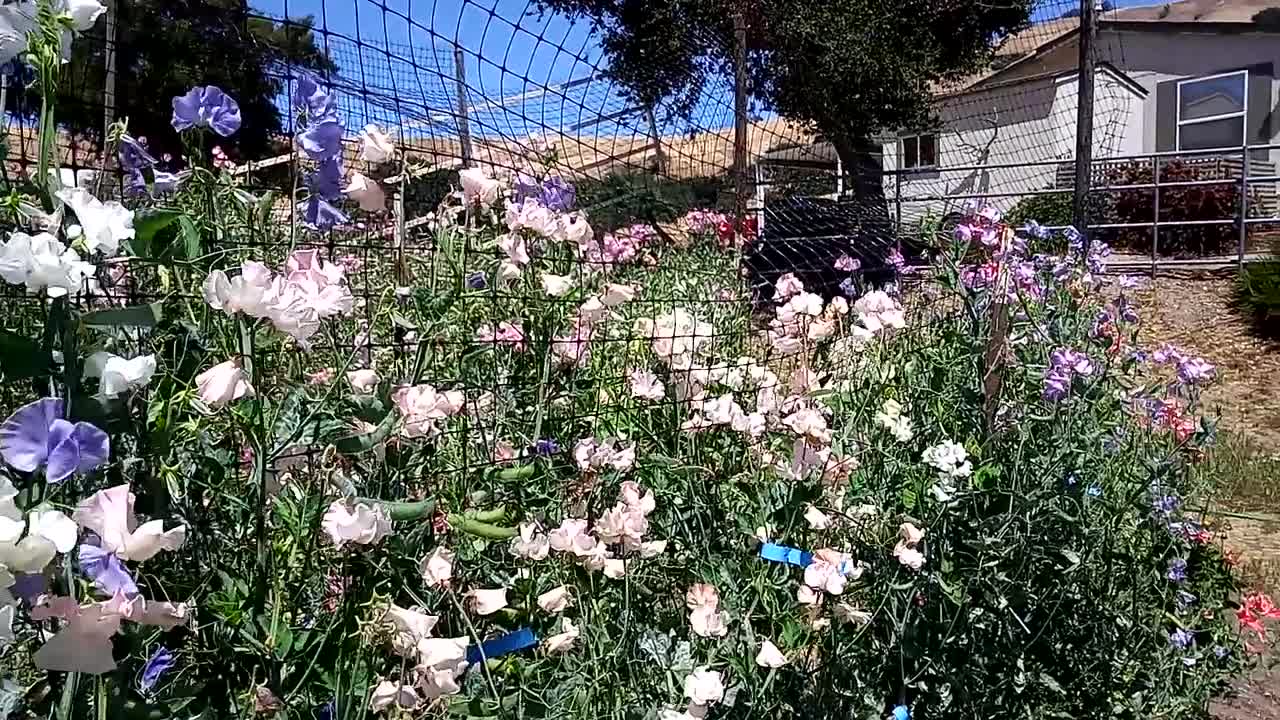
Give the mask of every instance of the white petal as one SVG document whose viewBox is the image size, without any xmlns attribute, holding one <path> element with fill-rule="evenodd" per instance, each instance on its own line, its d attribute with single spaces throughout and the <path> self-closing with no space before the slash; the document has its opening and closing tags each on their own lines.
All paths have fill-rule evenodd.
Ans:
<svg viewBox="0 0 1280 720">
<path fill-rule="evenodd" d="M 51 542 L 59 553 L 67 553 L 75 547 L 79 532 L 79 527 L 73 520 L 61 512 L 55 511 L 32 512 L 30 518 L 31 533 L 39 536 Z"/>
</svg>

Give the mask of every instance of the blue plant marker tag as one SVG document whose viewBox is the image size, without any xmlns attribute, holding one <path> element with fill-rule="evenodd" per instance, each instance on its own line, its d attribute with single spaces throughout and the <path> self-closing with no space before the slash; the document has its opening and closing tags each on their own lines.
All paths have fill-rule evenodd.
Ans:
<svg viewBox="0 0 1280 720">
<path fill-rule="evenodd" d="M 892 713 L 894 720 L 910 720 L 910 712 L 906 705 L 899 705 L 893 709 Z"/>
<path fill-rule="evenodd" d="M 528 628 L 523 628 L 506 635 L 483 643 L 479 646 L 472 645 L 467 648 L 466 661 L 470 663 L 476 663 L 484 659 L 490 659 L 536 645 L 537 639 L 532 630 Z"/>
<path fill-rule="evenodd" d="M 764 543 L 760 550 L 760 557 L 770 561 L 794 565 L 802 568 L 806 567 L 812 563 L 813 557 L 811 553 L 796 548 L 770 543 Z"/>
</svg>

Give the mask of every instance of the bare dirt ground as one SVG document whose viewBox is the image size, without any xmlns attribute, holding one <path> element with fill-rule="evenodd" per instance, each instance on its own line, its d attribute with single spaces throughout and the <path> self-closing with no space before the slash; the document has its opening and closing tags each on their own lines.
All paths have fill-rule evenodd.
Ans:
<svg viewBox="0 0 1280 720">
<path fill-rule="evenodd" d="M 1231 308 L 1232 276 L 1199 276 L 1159 277 L 1137 293 L 1143 324 L 1139 339 L 1149 348 L 1166 341 L 1205 358 L 1218 367 L 1220 380 L 1206 394 L 1206 404 L 1220 413 L 1222 430 L 1249 438 L 1256 451 L 1280 458 L 1280 345 L 1259 339 Z M 1225 518 L 1218 526 L 1224 532 L 1229 549 L 1239 554 L 1245 576 L 1274 594 L 1280 591 L 1280 523 Z M 1212 708 L 1217 720 L 1274 720 L 1280 717 L 1280 668 L 1275 657 L 1263 657 L 1252 675 Z M 1280 507 L 1244 507 L 1256 514 L 1280 516 Z"/>
</svg>

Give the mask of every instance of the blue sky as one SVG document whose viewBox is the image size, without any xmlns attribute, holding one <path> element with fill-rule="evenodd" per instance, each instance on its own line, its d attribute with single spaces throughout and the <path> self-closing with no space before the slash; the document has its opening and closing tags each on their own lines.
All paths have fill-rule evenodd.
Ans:
<svg viewBox="0 0 1280 720">
<path fill-rule="evenodd" d="M 257 11 L 276 18 L 310 15 L 328 39 L 330 52 L 341 67 L 340 73 L 357 88 L 382 87 L 381 98 L 346 104 L 357 122 L 394 122 L 408 115 L 427 116 L 451 95 L 452 60 L 445 52 L 432 54 L 430 47 L 447 48 L 455 41 L 465 49 L 469 90 L 473 102 L 505 98 L 590 75 L 600 57 L 586 24 L 555 15 L 537 16 L 530 0 L 249 0 Z M 538 122 L 565 128 L 625 108 L 625 103 L 612 89 L 598 83 L 567 98 L 517 103 L 511 110 L 478 119 L 479 131 L 509 135 L 527 135 Z M 1078 0 L 1045 0 L 1032 18 L 1037 21 L 1054 17 L 1075 6 Z M 720 107 L 709 107 L 699 124 L 704 127 L 727 126 L 732 120 Z M 607 123 L 581 132 L 643 132 L 642 128 Z M 392 56 L 353 42 L 357 39 L 380 46 L 399 46 Z M 1151 0 L 1117 0 L 1118 8 L 1149 4 Z"/>
</svg>

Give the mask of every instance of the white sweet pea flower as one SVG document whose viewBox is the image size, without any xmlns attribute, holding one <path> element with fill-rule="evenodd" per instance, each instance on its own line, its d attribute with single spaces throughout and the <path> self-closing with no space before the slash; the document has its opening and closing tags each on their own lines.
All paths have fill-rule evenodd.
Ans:
<svg viewBox="0 0 1280 720">
<path fill-rule="evenodd" d="M 384 622 L 392 627 L 392 646 L 399 655 L 410 657 L 416 654 L 419 643 L 423 640 L 430 638 L 431 632 L 439 621 L 439 617 L 391 604 L 384 615 Z"/>
<path fill-rule="evenodd" d="M 452 577 L 455 553 L 443 547 L 437 547 L 432 553 L 421 560 L 419 566 L 420 573 L 429 587 L 444 587 L 448 585 Z"/>
<path fill-rule="evenodd" d="M 50 298 L 61 297 L 79 292 L 83 287 L 86 279 L 93 276 L 95 269 L 93 265 L 83 261 L 75 250 L 65 246 L 51 234 L 41 233 L 34 236 L 14 231 L 6 243 L 0 244 L 0 277 L 10 284 L 24 284 L 28 291 L 33 293 L 44 290 Z"/>
<path fill-rule="evenodd" d="M 561 632 L 547 638 L 544 645 L 548 653 L 555 654 L 565 652 L 570 650 L 580 636 L 580 629 L 567 617 L 561 617 Z"/>
<path fill-rule="evenodd" d="M 369 394 L 375 391 L 381 379 L 377 371 L 372 369 L 361 369 L 347 372 L 347 379 L 356 393 L 361 394 Z"/>
<path fill-rule="evenodd" d="M 357 502 L 352 508 L 344 500 L 335 500 L 329 507 L 322 519 L 321 526 L 323 530 L 331 539 L 336 547 L 340 549 L 349 542 L 361 545 L 369 545 L 376 544 L 391 533 L 391 523 L 380 508 Z"/>
<path fill-rule="evenodd" d="M 685 696 L 694 704 L 702 706 L 721 701 L 724 696 L 724 688 L 721 674 L 717 671 L 708 670 L 705 665 L 697 668 L 685 678 L 684 687 Z"/>
<path fill-rule="evenodd" d="M 523 558 L 536 561 L 545 559 L 548 555 L 550 550 L 550 545 L 547 535 L 534 523 L 520 523 L 518 536 L 512 539 L 510 548 L 513 555 Z"/>
<path fill-rule="evenodd" d="M 564 585 L 560 585 L 538 596 L 537 601 L 538 606 L 545 612 L 552 614 L 558 614 L 568 608 L 572 603 L 572 599 L 569 593 L 569 589 Z"/>
<path fill-rule="evenodd" d="M 360 133 L 361 145 L 360 158 L 366 162 L 375 163 L 382 163 L 391 159 L 395 152 L 395 146 L 390 136 L 383 132 L 376 124 L 367 124 Z"/>
<path fill-rule="evenodd" d="M 507 592 L 505 588 L 497 589 L 476 589 L 466 593 L 470 602 L 472 611 L 480 615 L 490 615 L 508 607 Z"/>
<path fill-rule="evenodd" d="M 199 398 L 209 409 L 220 409 L 229 403 L 244 397 L 252 397 L 255 393 L 248 377 L 236 360 L 229 360 L 216 365 L 195 377 Z"/>
<path fill-rule="evenodd" d="M 376 712 L 395 706 L 406 709 L 411 709 L 417 706 L 419 699 L 413 685 L 382 680 L 372 691 L 369 706 L 371 711 Z"/>
<path fill-rule="evenodd" d="M 831 525 L 831 518 L 816 507 L 812 505 L 808 505 L 803 516 L 813 530 L 825 530 Z"/>
<path fill-rule="evenodd" d="M 370 212 L 379 212 L 385 210 L 386 198 L 385 193 L 376 181 L 370 179 L 360 173 L 353 173 L 344 192 L 347 196 L 358 203 L 362 210 Z"/>
<path fill-rule="evenodd" d="M 109 256 L 118 253 L 121 241 L 136 237 L 133 225 L 134 213 L 116 201 L 103 202 L 94 197 L 86 190 L 77 187 L 61 189 L 55 195 L 74 212 L 82 228 L 85 247 L 90 254 L 100 251 Z"/>
<path fill-rule="evenodd" d="M 773 669 L 781 667 L 788 664 L 788 660 L 782 652 L 770 641 L 766 639 L 762 642 L 760 650 L 756 656 L 755 661 L 758 666 Z"/>
<path fill-rule="evenodd" d="M 59 9 L 70 18 L 72 27 L 77 32 L 85 32 L 92 28 L 96 21 L 105 11 L 106 7 L 95 0 L 62 0 Z"/>
<path fill-rule="evenodd" d="M 569 276 L 562 276 L 545 273 L 542 273 L 540 277 L 541 282 L 544 292 L 551 297 L 561 297 L 567 294 L 573 286 L 573 279 Z"/>
<path fill-rule="evenodd" d="M 108 398 L 113 398 L 131 390 L 145 387 L 153 376 L 157 366 L 155 355 L 146 355 L 128 359 L 106 352 L 100 351 L 87 358 L 84 367 L 84 378 L 99 378 L 99 395 Z"/>
<path fill-rule="evenodd" d="M 630 391 L 633 397 L 651 401 L 659 401 L 665 397 L 665 389 L 661 381 L 654 373 L 643 370 L 635 370 L 628 375 Z"/>
<path fill-rule="evenodd" d="M 501 182 L 488 176 L 478 168 L 470 168 L 459 171 L 459 175 L 464 203 L 469 206 L 476 204 L 486 208 L 492 206 L 498 199 L 501 189 Z"/>
<path fill-rule="evenodd" d="M 40 573 L 60 553 L 67 553 L 75 547 L 79 532 L 76 523 L 57 510 L 36 510 L 29 513 L 25 527 L 26 535 L 19 540 L 12 530 L 17 529 L 19 535 L 23 528 L 21 521 L 14 522 L 12 518 L 6 518 L 5 539 L 0 545 L 0 565 L 12 573 Z"/>
</svg>

